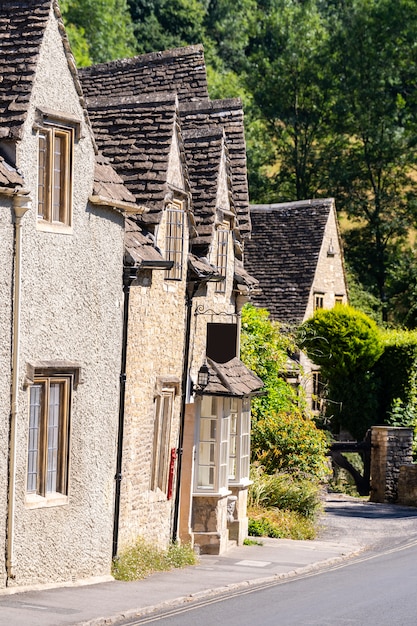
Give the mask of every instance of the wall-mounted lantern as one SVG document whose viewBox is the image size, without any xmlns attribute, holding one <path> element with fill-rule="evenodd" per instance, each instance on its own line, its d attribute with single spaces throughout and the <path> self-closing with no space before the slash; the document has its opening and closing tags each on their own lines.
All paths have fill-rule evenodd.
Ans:
<svg viewBox="0 0 417 626">
<path fill-rule="evenodd" d="M 209 374 L 209 370 L 207 365 L 205 361 L 202 366 L 200 368 L 198 372 L 197 379 L 197 387 L 201 390 L 205 388 L 208 385 L 210 376 Z"/>
</svg>

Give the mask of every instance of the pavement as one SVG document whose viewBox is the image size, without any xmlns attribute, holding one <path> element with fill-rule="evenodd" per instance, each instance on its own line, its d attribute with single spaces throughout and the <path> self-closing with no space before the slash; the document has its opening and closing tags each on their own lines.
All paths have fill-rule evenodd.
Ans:
<svg viewBox="0 0 417 626">
<path fill-rule="evenodd" d="M 328 494 L 325 511 L 321 519 L 318 539 L 309 541 L 262 538 L 262 544 L 234 547 L 222 556 L 201 555 L 198 565 L 156 574 L 138 582 L 123 582 L 111 580 L 94 584 L 74 584 L 70 586 L 54 588 L 41 588 L 15 593 L 0 593 L 0 624 L 10 626 L 98 626 L 115 625 L 123 619 L 146 615 L 162 608 L 171 608 L 210 596 L 229 593 L 238 589 L 260 586 L 276 581 L 328 568 L 367 551 L 385 549 L 417 539 L 417 508 L 372 503 L 340 494 Z"/>
</svg>

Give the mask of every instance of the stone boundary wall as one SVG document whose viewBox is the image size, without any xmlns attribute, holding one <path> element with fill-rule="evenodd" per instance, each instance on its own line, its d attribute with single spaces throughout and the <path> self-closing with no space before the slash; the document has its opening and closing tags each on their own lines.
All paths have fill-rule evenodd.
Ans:
<svg viewBox="0 0 417 626">
<path fill-rule="evenodd" d="M 405 466 L 410 467 L 412 462 L 412 452 L 413 430 L 409 428 L 382 426 L 374 426 L 371 430 L 371 447 L 372 451 L 371 456 L 371 486 L 370 501 L 382 503 L 395 503 L 399 502 L 399 485 L 400 467 Z M 407 472 L 403 470 L 402 484 L 404 482 Z M 416 475 L 416 487 L 417 485 L 417 473 Z"/>
<path fill-rule="evenodd" d="M 398 487 L 398 494 L 397 503 L 400 504 L 410 506 L 417 506 L 417 464 L 410 464 L 406 465 L 402 465 L 399 470 Z"/>
</svg>

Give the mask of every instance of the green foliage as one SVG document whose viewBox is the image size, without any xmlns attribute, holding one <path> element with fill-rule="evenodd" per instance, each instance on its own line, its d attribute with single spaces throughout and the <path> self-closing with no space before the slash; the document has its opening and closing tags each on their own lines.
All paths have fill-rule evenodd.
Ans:
<svg viewBox="0 0 417 626">
<path fill-rule="evenodd" d="M 281 474 L 267 475 L 261 466 L 253 466 L 251 476 L 253 482 L 249 489 L 248 499 L 249 535 L 254 536 L 267 536 L 277 538 L 306 539 L 313 539 L 316 533 L 315 524 L 318 515 L 322 509 L 319 484 L 311 479 L 297 479 L 287 474 Z"/>
<path fill-rule="evenodd" d="M 133 56 L 136 51 L 136 43 L 133 32 L 133 25 L 126 0 L 96 0 L 92 2 L 88 0 L 60 0 L 60 6 L 74 55 L 79 67 L 93 63 L 100 63 L 119 58 Z"/>
<path fill-rule="evenodd" d="M 319 309 L 315 312 L 314 316 L 301 325 L 299 332 L 299 339 L 301 348 L 306 351 L 310 359 L 315 363 L 321 366 L 323 375 L 331 374 L 331 376 L 345 376 L 360 372 L 366 372 L 377 360 L 383 352 L 383 347 L 380 330 L 375 322 L 365 314 L 347 305 L 338 305 L 331 309 Z"/>
<path fill-rule="evenodd" d="M 122 551 L 119 556 L 115 558 L 113 562 L 112 573 L 117 580 L 130 581 L 143 579 L 156 572 L 161 571 L 167 571 L 173 568 L 182 568 L 187 566 L 196 564 L 196 557 L 190 545 L 171 544 L 167 550 L 163 550 L 153 545 L 146 542 L 142 539 L 138 539 L 136 543 Z"/>
<path fill-rule="evenodd" d="M 383 344 L 381 332 L 376 323 L 365 314 L 349 306 L 339 305 L 329 310 L 320 309 L 299 328 L 300 345 L 312 361 L 321 366 L 322 377 L 327 380 L 326 419 L 332 431 L 336 432 L 343 426 L 357 439 L 362 439 L 371 425 L 377 423 L 378 398 L 380 382 L 372 368 L 383 352 Z"/>
<path fill-rule="evenodd" d="M 317 3 L 309 0 L 302 2 L 283 0 L 272 0 L 268 2 L 258 2 L 257 27 L 247 47 L 248 64 L 245 77 L 263 119 L 267 121 L 269 142 L 274 146 L 276 167 L 271 173 L 269 195 L 262 200 L 272 202 L 314 197 L 324 185 L 323 175 L 326 171 L 324 164 L 330 157 L 334 144 L 330 136 L 328 125 L 334 101 L 332 80 L 327 71 L 328 63 L 325 44 L 329 34 Z"/>
<path fill-rule="evenodd" d="M 328 392 L 327 403 L 327 415 L 334 433 L 340 427 L 345 427 L 356 439 L 362 439 L 370 426 L 379 423 L 385 423 L 397 426 L 417 426 L 417 331 L 380 330 L 374 322 L 364 314 L 346 306 L 338 306 L 331 310 L 320 310 L 309 320 L 300 327 L 301 344 L 311 359 L 321 366 L 322 374 L 327 381 Z M 342 408 L 335 411 L 337 404 Z"/>
<path fill-rule="evenodd" d="M 286 473 L 278 473 L 270 474 L 266 473 L 265 468 L 255 464 L 251 470 L 251 477 L 252 483 L 249 488 L 248 495 L 248 506 L 252 508 L 278 508 L 284 510 L 296 511 L 306 517 L 315 518 L 321 510 L 321 489 L 318 482 L 310 479 L 312 478 L 297 478 L 290 474 Z"/>
<path fill-rule="evenodd" d="M 316 536 L 316 527 L 314 521 L 294 511 L 283 511 L 279 509 L 262 509 L 258 510 L 254 509 L 249 512 L 248 532 L 250 536 L 262 537 L 283 538 L 297 540 L 313 540 Z"/>
<path fill-rule="evenodd" d="M 269 313 L 266 309 L 258 308 L 246 303 L 242 310 L 241 358 L 248 368 L 258 375 L 264 383 L 264 395 L 252 400 L 252 414 L 255 421 L 272 412 L 296 410 L 298 413 L 301 399 L 296 392 L 282 377 L 287 368 L 288 353 L 294 351 L 294 344 L 290 337 L 280 332 L 279 324 L 270 320 Z"/>
<path fill-rule="evenodd" d="M 135 26 L 135 34 L 139 53 L 143 53 L 174 48 L 203 42 L 205 38 L 203 26 L 203 22 L 206 12 L 205 4 L 197 0 L 128 0 L 131 13 Z"/>
<path fill-rule="evenodd" d="M 322 478 L 326 472 L 326 441 L 324 433 L 318 430 L 313 421 L 304 416 L 305 406 L 299 393 L 283 379 L 283 374 L 288 367 L 288 353 L 295 350 L 293 341 L 287 336 L 281 333 L 278 324 L 270 320 L 268 311 L 246 304 L 242 312 L 241 357 L 244 363 L 264 381 L 264 395 L 252 400 L 252 459 L 261 463 L 268 472 L 283 470 Z"/>
<path fill-rule="evenodd" d="M 300 412 L 294 411 L 290 413 L 271 413 L 253 422 L 251 443 L 252 449 L 252 459 L 263 465 L 268 473 L 272 473 L 276 471 L 283 471 L 288 472 L 295 476 L 307 475 L 319 479 L 325 478 L 328 472 L 326 452 L 328 447 L 325 433 L 317 428 L 315 424 L 311 419 L 303 417 Z"/>
<path fill-rule="evenodd" d="M 384 347 L 384 353 L 374 367 L 375 374 L 381 381 L 379 399 L 379 421 L 395 426 L 402 426 L 415 427 L 417 420 L 417 332 L 391 330 L 383 333 Z"/>
</svg>

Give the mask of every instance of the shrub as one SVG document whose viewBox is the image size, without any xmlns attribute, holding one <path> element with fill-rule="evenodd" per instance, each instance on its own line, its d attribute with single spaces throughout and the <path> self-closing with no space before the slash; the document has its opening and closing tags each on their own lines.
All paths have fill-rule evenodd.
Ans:
<svg viewBox="0 0 417 626">
<path fill-rule="evenodd" d="M 335 376 L 344 376 L 366 371 L 376 362 L 383 352 L 383 346 L 381 333 L 376 323 L 365 314 L 347 305 L 337 305 L 332 309 L 317 309 L 314 316 L 301 325 L 299 332 L 299 339 L 301 348 L 306 351 L 310 359 L 321 367 L 324 375 Z"/>
<path fill-rule="evenodd" d="M 321 489 L 319 483 L 306 478 L 296 478 L 288 474 L 278 473 L 271 475 L 265 473 L 264 468 L 260 466 L 253 466 L 251 473 L 252 483 L 249 488 L 248 499 L 248 506 L 253 509 L 261 507 L 265 509 L 274 508 L 296 512 L 313 520 L 321 509 Z"/>
<path fill-rule="evenodd" d="M 299 328 L 299 339 L 302 349 L 306 351 L 310 359 L 321 367 L 321 373 L 327 384 L 326 411 L 326 420 L 334 433 L 342 427 L 346 428 L 354 438 L 362 439 L 371 425 L 377 423 L 378 397 L 380 390 L 380 380 L 372 368 L 384 351 L 382 333 L 374 321 L 365 314 L 349 306 L 338 305 L 328 310 L 321 309 L 316 311 L 313 317 L 308 320 Z"/>
<path fill-rule="evenodd" d="M 315 538 L 316 532 L 314 521 L 294 511 L 284 511 L 277 509 L 253 509 L 249 511 L 249 520 L 248 531 L 250 536 L 261 537 L 284 538 L 298 540 L 310 540 Z"/>
<path fill-rule="evenodd" d="M 326 453 L 327 449 L 327 441 L 325 433 L 317 428 L 312 420 L 303 417 L 301 413 L 294 411 L 290 413 L 283 412 L 272 414 L 255 421 L 252 426 L 252 460 L 262 465 L 267 473 L 273 473 L 277 471 L 283 471 L 296 475 L 308 475 L 321 480 L 325 478 L 329 471 Z"/>
<path fill-rule="evenodd" d="M 135 543 L 124 550 L 113 560 L 112 573 L 117 580 L 130 581 L 143 579 L 158 571 L 167 571 L 173 568 L 181 568 L 190 565 L 196 564 L 196 556 L 189 544 L 183 545 L 175 544 L 171 544 L 167 550 L 163 550 L 139 538 Z"/>
</svg>

